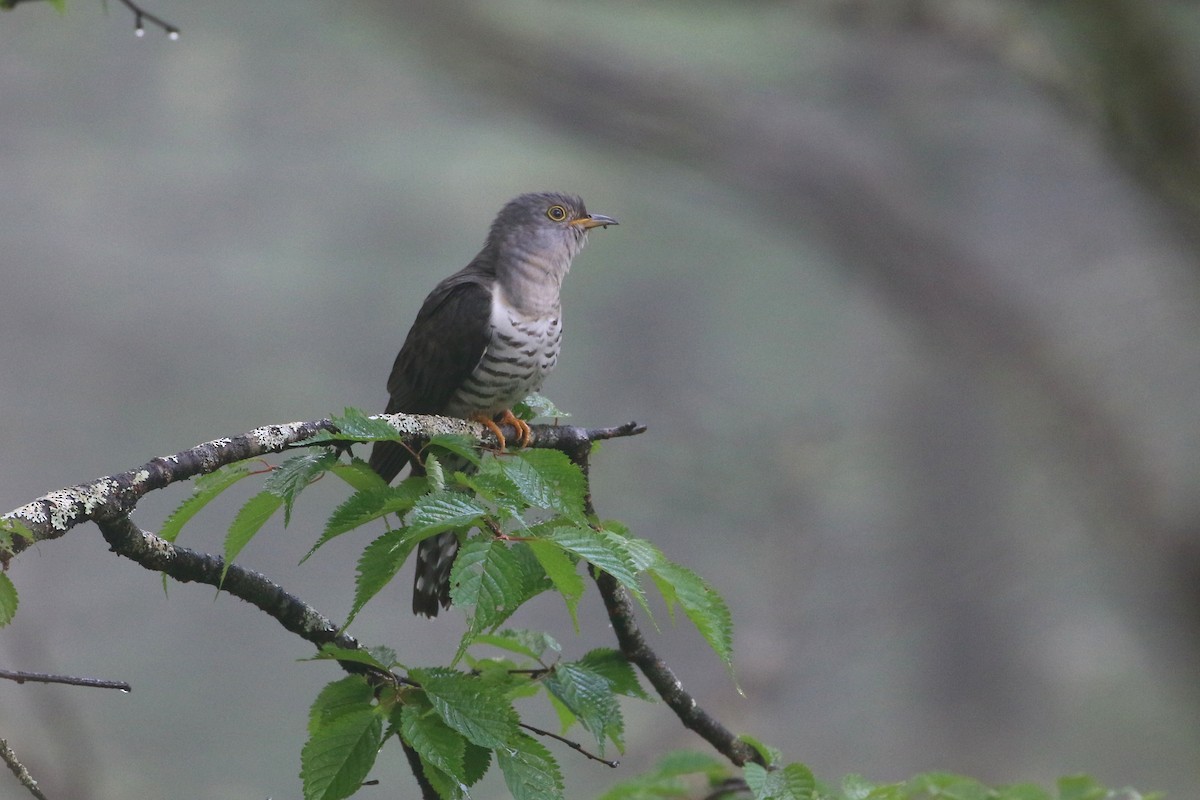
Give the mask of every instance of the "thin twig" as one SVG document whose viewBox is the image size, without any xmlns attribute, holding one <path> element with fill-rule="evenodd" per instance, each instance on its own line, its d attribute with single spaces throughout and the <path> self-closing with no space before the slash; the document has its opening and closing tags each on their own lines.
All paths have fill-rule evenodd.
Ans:
<svg viewBox="0 0 1200 800">
<path fill-rule="evenodd" d="M 552 732 L 541 729 L 526 723 L 519 723 L 520 726 L 536 734 L 552 738 L 565 744 L 592 760 L 594 760 L 611 768 L 615 768 L 619 766 L 619 762 L 614 760 L 608 760 L 591 753 L 578 743 Z"/>
<path fill-rule="evenodd" d="M 6 739 L 0 739 L 0 757 L 31 795 L 38 800 L 48 800 L 36 781 L 21 762 L 17 758 Z"/>
<path fill-rule="evenodd" d="M 173 40 L 177 40 L 180 35 L 179 29 L 157 16 L 145 10 L 130 0 L 119 0 L 134 14 L 135 22 L 135 34 L 140 37 L 144 34 L 144 27 L 143 20 L 148 21 L 160 28 Z"/>
<path fill-rule="evenodd" d="M 5 679 L 20 683 L 30 682 L 67 684 L 95 688 L 117 689 L 127 693 L 131 692 L 131 687 L 129 683 L 122 681 L 114 681 L 101 679 L 31 672 L 15 671 L 4 670 L 0 669 L 0 679 Z"/>
</svg>

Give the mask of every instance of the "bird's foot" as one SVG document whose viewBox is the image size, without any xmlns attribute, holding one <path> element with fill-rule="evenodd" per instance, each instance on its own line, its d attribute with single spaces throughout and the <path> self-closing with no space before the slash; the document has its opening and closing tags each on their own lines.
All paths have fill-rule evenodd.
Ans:
<svg viewBox="0 0 1200 800">
<path fill-rule="evenodd" d="M 499 426 L 504 425 L 511 425 L 518 433 L 517 441 L 521 447 L 526 447 L 531 439 L 531 430 L 528 424 L 514 415 L 510 409 L 506 409 L 500 416 L 500 420 L 496 421 L 486 414 L 474 414 L 471 419 L 482 424 L 495 435 L 499 444 L 499 449 L 502 453 L 506 448 L 507 441 Z"/>
</svg>

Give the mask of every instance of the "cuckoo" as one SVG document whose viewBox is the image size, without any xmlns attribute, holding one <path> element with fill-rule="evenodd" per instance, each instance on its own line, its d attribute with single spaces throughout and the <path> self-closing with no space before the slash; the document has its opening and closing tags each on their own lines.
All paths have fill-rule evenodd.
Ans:
<svg viewBox="0 0 1200 800">
<path fill-rule="evenodd" d="M 497 424 L 509 424 L 518 432 L 521 445 L 529 443 L 529 426 L 512 415 L 511 406 L 539 388 L 558 360 L 562 329 L 559 287 L 592 228 L 618 224 L 612 217 L 588 213 L 580 198 L 555 192 L 520 195 L 505 205 L 494 220 L 482 249 L 466 267 L 439 283 L 425 299 L 397 357 L 389 378 L 387 413 L 435 414 L 470 419 L 483 423 L 495 433 L 503 450 L 506 443 Z M 451 530 L 421 542 L 418 547 L 412 611 L 432 617 L 450 603 L 449 573 L 460 542 Z M 415 456 L 396 442 L 376 442 L 368 463 L 384 480 L 391 481 Z"/>
</svg>

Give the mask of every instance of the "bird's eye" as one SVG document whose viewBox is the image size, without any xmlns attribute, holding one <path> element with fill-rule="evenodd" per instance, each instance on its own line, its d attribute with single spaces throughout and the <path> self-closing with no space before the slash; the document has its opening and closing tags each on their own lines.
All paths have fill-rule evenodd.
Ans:
<svg viewBox="0 0 1200 800">
<path fill-rule="evenodd" d="M 562 205 L 553 205 L 547 209 L 546 214 L 549 219 L 556 222 L 560 222 L 566 219 L 567 215 L 567 211 Z"/>
</svg>

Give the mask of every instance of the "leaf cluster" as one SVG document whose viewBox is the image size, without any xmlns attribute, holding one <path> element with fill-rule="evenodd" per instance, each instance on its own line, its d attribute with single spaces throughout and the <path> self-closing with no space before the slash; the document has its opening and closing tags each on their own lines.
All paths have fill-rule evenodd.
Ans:
<svg viewBox="0 0 1200 800">
<path fill-rule="evenodd" d="M 349 409 L 335 424 L 338 432 L 317 437 L 323 446 L 295 455 L 273 468 L 256 461 L 234 463 L 197 481 L 195 492 L 165 521 L 163 537 L 173 541 L 188 521 L 231 486 L 252 475 L 268 472 L 262 490 L 246 501 L 233 520 L 224 542 L 225 569 L 280 510 L 286 527 L 303 489 L 328 474 L 343 480 L 352 492 L 329 515 L 306 560 L 335 538 L 382 519 L 385 530 L 365 546 L 358 561 L 354 595 L 346 626 L 391 582 L 421 541 L 450 531 L 461 540 L 451 574 L 451 603 L 467 615 L 467 627 L 448 668 L 408 668 L 388 652 L 326 648 L 321 656 L 364 665 L 368 672 L 330 684 L 314 704 L 301 770 L 306 797 L 327 800 L 347 796 L 358 788 L 384 742 L 394 735 L 418 754 L 427 779 L 444 799 L 462 797 L 495 761 L 515 798 L 562 797 L 562 780 L 556 759 L 522 724 L 512 702 L 539 694 L 551 704 L 565 733 L 576 726 L 589 734 L 601 756 L 609 744 L 622 751 L 624 732 L 619 696 L 648 699 L 626 658 L 616 650 L 596 649 L 573 661 L 562 660 L 559 643 L 542 633 L 501 628 L 522 604 L 545 591 L 557 592 L 578 631 L 577 608 L 586 588 L 585 569 L 608 573 L 649 612 L 645 588 L 656 587 L 672 616 L 681 608 L 732 673 L 732 623 L 725 601 L 701 578 L 616 522 L 601 522 L 586 513 L 586 478 L 564 453 L 548 449 L 481 455 L 474 440 L 437 435 L 417 454 L 421 468 L 395 486 L 388 485 L 358 457 L 347 457 L 347 441 L 400 440 L 396 430 L 386 423 Z M 487 646 L 503 653 L 487 659 L 474 655 L 472 649 Z"/>
</svg>

